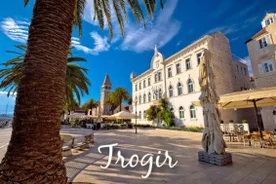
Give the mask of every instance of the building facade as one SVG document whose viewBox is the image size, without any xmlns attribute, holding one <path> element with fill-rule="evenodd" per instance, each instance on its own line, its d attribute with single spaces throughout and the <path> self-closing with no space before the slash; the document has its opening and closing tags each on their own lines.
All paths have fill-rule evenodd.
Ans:
<svg viewBox="0 0 276 184">
<path fill-rule="evenodd" d="M 138 76 L 135 76 L 132 72 L 131 77 L 133 95 L 133 113 L 137 112 L 139 118 L 138 123 L 144 124 L 153 123 L 146 120 L 145 112 L 150 106 L 155 104 L 162 98 L 167 98 L 170 105 L 170 110 L 175 114 L 175 124 L 178 126 L 204 126 L 202 107 L 197 107 L 192 104 L 193 101 L 197 101 L 201 93 L 198 81 L 199 73 L 199 66 L 201 55 L 206 48 L 211 54 L 211 62 L 215 76 L 214 81 L 216 88 L 216 90 L 219 95 L 236 91 L 245 90 L 250 88 L 250 84 L 247 65 L 233 59 L 230 48 L 229 41 L 220 31 L 203 37 L 171 56 L 166 58 L 155 48 L 153 56 L 151 60 L 150 69 Z M 221 110 L 221 116 L 223 121 L 228 122 L 231 120 L 239 122 L 246 118 L 249 119 L 253 117 L 251 111 L 244 113 L 242 111 L 226 110 Z"/>
<path fill-rule="evenodd" d="M 276 86 L 276 73 L 275 68 L 276 64 L 275 60 L 276 50 L 276 13 L 267 13 L 263 19 L 261 23 L 262 29 L 246 42 L 252 67 L 256 88 L 260 88 Z M 275 130 L 276 126 L 273 120 L 273 112 L 276 108 L 274 107 L 268 107 L 266 108 L 261 108 L 261 113 L 265 131 L 266 130 Z"/>
</svg>

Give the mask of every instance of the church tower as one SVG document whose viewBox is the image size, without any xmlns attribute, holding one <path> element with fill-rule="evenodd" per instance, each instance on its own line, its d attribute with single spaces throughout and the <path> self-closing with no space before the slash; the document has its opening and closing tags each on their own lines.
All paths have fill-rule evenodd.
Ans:
<svg viewBox="0 0 276 184">
<path fill-rule="evenodd" d="M 112 85 L 109 77 L 107 73 L 106 75 L 101 88 L 101 97 L 100 104 L 101 114 L 104 115 L 108 115 L 110 114 L 108 105 L 105 104 L 111 91 Z"/>
</svg>

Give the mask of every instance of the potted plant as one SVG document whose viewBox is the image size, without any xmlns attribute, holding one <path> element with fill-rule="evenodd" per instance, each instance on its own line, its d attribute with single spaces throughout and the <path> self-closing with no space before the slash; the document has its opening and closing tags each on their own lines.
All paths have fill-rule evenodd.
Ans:
<svg viewBox="0 0 276 184">
<path fill-rule="evenodd" d="M 242 121 L 243 124 L 247 124 L 249 122 L 245 119 L 243 120 Z"/>
</svg>

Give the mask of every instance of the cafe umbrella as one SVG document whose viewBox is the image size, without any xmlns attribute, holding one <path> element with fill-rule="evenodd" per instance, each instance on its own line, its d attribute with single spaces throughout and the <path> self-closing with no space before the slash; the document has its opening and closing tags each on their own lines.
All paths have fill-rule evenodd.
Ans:
<svg viewBox="0 0 276 184">
<path fill-rule="evenodd" d="M 204 121 L 204 126 L 205 124 L 202 141 L 202 144 L 204 151 L 210 154 L 224 154 L 225 152 L 226 145 L 223 138 L 223 134 L 220 128 L 220 114 L 218 110 L 217 104 L 219 100 L 219 97 L 216 92 L 213 80 L 214 78 L 211 65 L 211 54 L 209 51 L 205 50 L 202 56 L 200 61 L 199 74 L 199 82 L 201 89 L 201 94 L 199 98 L 201 105 L 203 109 Z"/>
</svg>

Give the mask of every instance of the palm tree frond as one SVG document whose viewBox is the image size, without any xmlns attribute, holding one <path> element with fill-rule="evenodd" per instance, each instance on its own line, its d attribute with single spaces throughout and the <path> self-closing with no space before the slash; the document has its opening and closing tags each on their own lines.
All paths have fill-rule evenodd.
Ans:
<svg viewBox="0 0 276 184">
<path fill-rule="evenodd" d="M 26 7 L 29 1 L 30 0 L 24 0 L 24 7 Z"/>
<path fill-rule="evenodd" d="M 120 26 L 120 29 L 123 36 L 124 34 L 124 23 L 122 15 L 120 9 L 118 2 L 118 1 L 113 1 L 113 5 L 117 18 L 118 22 Z M 122 3 L 121 4 L 121 8 L 124 10 L 122 11 L 126 11 L 125 10 L 125 7 L 123 2 L 123 6 L 122 8 Z M 119 2 L 123 1 L 124 3 L 124 0 L 122 0 Z M 123 12 L 125 13 L 127 12 L 125 12 Z M 126 14 L 125 15 L 126 17 Z"/>
<path fill-rule="evenodd" d="M 78 27 L 79 32 L 79 36 L 82 36 L 82 20 L 84 12 L 84 11 L 86 4 L 86 0 L 76 0 L 75 4 L 74 15 L 74 26 L 77 27 Z"/>
</svg>

